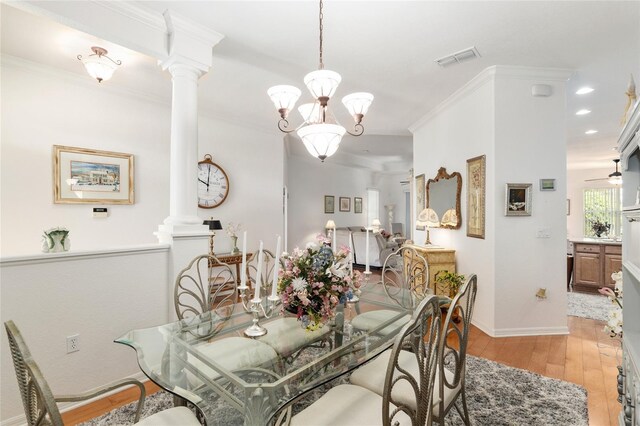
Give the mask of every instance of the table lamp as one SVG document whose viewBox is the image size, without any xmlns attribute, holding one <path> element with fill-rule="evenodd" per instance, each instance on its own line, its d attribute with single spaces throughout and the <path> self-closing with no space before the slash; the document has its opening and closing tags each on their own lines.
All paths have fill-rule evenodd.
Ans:
<svg viewBox="0 0 640 426">
<path fill-rule="evenodd" d="M 371 224 L 373 232 L 378 232 L 380 231 L 381 223 L 379 219 L 373 219 L 372 223 Z"/>
<path fill-rule="evenodd" d="M 453 227 L 457 226 L 458 223 L 458 219 L 456 211 L 454 208 L 452 208 L 448 210 L 443 214 L 441 222 L 441 226 L 449 226 Z"/>
<path fill-rule="evenodd" d="M 331 220 L 328 220 L 325 226 L 327 237 L 330 238 L 332 237 L 332 232 L 336 232 L 335 231 L 336 226 L 334 221 L 330 219 Z"/>
<path fill-rule="evenodd" d="M 209 243 L 209 255 L 213 256 L 214 254 L 214 244 L 215 230 L 219 230 L 223 229 L 221 225 L 221 221 L 219 220 L 213 220 L 212 216 L 210 220 L 204 220 L 203 224 L 208 226 L 211 233 Z"/>
<path fill-rule="evenodd" d="M 430 241 L 429 232 L 429 228 L 440 227 L 440 222 L 437 214 L 434 209 L 428 208 L 424 208 L 420 213 L 416 222 L 416 225 L 420 226 L 424 226 L 426 229 L 426 237 L 425 246 L 433 246 Z"/>
</svg>

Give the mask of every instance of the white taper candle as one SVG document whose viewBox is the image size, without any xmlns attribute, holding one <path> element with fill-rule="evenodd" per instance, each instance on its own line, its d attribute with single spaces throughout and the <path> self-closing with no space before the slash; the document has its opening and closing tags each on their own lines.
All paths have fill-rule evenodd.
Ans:
<svg viewBox="0 0 640 426">
<path fill-rule="evenodd" d="M 278 278 L 279 270 L 279 262 L 281 247 L 281 238 L 278 234 L 275 256 L 275 261 L 273 271 L 273 279 L 271 295 L 274 299 L 277 295 Z"/>
<path fill-rule="evenodd" d="M 247 233 L 245 230 L 243 233 L 242 260 L 241 267 L 241 278 L 240 289 L 245 289 L 247 288 L 246 281 L 246 257 Z"/>
<path fill-rule="evenodd" d="M 353 270 L 354 254 L 353 249 L 352 236 L 350 231 L 348 236 L 349 240 L 349 265 L 350 273 L 353 274 Z"/>
<path fill-rule="evenodd" d="M 260 293 L 262 276 L 263 260 L 263 242 L 261 239 L 259 247 L 258 260 L 258 265 L 256 275 L 256 283 L 254 296 L 254 300 L 260 300 Z"/>
<path fill-rule="evenodd" d="M 332 246 L 334 254 L 338 252 L 337 242 L 335 241 L 337 240 L 336 233 L 336 229 L 334 225 L 333 229 L 333 233 L 332 238 L 333 238 L 332 242 Z"/>
<path fill-rule="evenodd" d="M 365 264 L 365 272 L 370 272 L 369 259 L 369 229 L 367 226 L 366 231 L 366 240 L 365 259 L 366 257 Z"/>
</svg>

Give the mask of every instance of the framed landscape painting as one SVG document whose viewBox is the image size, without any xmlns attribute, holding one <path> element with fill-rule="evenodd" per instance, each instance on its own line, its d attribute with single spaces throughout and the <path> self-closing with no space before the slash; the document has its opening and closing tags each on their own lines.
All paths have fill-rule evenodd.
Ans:
<svg viewBox="0 0 640 426">
<path fill-rule="evenodd" d="M 73 147 L 53 145 L 54 194 L 54 203 L 112 204 L 134 204 L 134 160 L 132 154 L 104 151 Z"/>
</svg>

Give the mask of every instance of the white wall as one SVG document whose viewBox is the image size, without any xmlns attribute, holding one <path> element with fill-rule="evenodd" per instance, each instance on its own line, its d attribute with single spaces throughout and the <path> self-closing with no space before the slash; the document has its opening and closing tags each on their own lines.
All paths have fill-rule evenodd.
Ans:
<svg viewBox="0 0 640 426">
<path fill-rule="evenodd" d="M 487 69 L 417 124 L 414 129 L 414 174 L 434 175 L 439 166 L 445 166 L 448 172 L 459 171 L 463 174 L 462 207 L 463 224 L 460 230 L 431 230 L 431 240 L 435 244 L 456 249 L 458 272 L 478 274 L 479 288 L 473 322 L 491 335 L 566 333 L 566 277 L 565 244 L 566 230 L 564 205 L 566 182 L 566 162 L 564 120 L 564 83 L 555 71 L 501 67 Z M 484 239 L 466 237 L 466 159 L 486 154 L 486 235 Z M 506 182 L 533 184 L 533 213 L 531 217 L 504 217 L 504 195 Z M 530 86 L 535 83 L 552 84 L 554 95 L 549 98 L 533 98 Z M 552 192 L 539 193 L 539 178 L 555 178 L 558 190 Z M 549 298 L 539 303 L 534 296 L 537 287 L 547 287 Z M 540 228 L 549 229 L 552 238 L 544 239 L 535 238 Z M 424 238 L 424 232 L 417 232 L 417 242 Z"/>
<path fill-rule="evenodd" d="M 168 300 L 166 294 L 168 246 L 154 245 L 130 251 L 49 255 L 42 254 L 29 258 L 4 258 L 0 263 L 2 290 L 0 317 L 2 322 L 13 320 L 22 333 L 34 357 L 55 394 L 72 394 L 86 391 L 124 377 L 139 373 L 134 350 L 112 341 L 132 329 L 167 323 Z M 1 418 L 3 422 L 11 418 L 24 414 L 6 336 L 0 339 Z M 80 351 L 66 354 L 66 336 L 79 334 Z"/>
<path fill-rule="evenodd" d="M 570 215 L 566 217 L 567 227 L 567 239 L 584 238 L 583 224 L 584 222 L 584 209 L 583 190 L 587 188 L 606 188 L 611 187 L 607 180 L 584 182 L 588 179 L 597 179 L 606 178 L 613 170 L 612 166 L 608 168 L 582 169 L 567 171 L 567 197 L 570 201 Z"/>
<path fill-rule="evenodd" d="M 410 235 L 410 232 L 407 234 L 408 229 L 411 225 L 405 223 L 406 208 L 405 203 L 405 194 L 409 189 L 408 185 L 401 185 L 401 181 L 407 180 L 408 170 L 407 172 L 385 175 L 381 176 L 379 180 L 380 197 L 381 201 L 380 212 L 380 219 L 384 229 L 391 231 L 386 210 L 384 206 L 390 204 L 394 204 L 393 215 L 393 222 L 403 223 L 403 230 L 405 235 Z"/>
</svg>

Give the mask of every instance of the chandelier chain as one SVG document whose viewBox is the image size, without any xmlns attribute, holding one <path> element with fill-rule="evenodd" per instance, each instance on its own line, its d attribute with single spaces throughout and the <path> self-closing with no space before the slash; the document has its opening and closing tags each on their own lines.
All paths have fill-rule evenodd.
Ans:
<svg viewBox="0 0 640 426">
<path fill-rule="evenodd" d="M 323 0 L 320 0 L 319 5 L 319 61 L 319 69 L 324 69 L 323 58 Z"/>
</svg>

